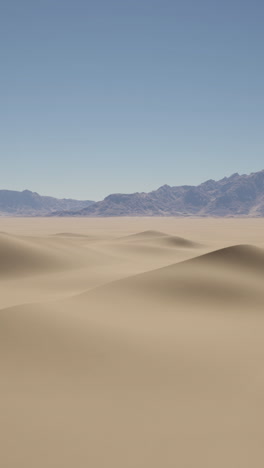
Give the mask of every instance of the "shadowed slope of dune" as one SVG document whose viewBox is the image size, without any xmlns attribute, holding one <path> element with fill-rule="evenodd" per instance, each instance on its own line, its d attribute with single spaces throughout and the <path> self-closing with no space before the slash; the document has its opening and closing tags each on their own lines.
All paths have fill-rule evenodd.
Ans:
<svg viewBox="0 0 264 468">
<path fill-rule="evenodd" d="M 182 237 L 176 236 L 172 236 L 162 232 L 158 231 L 151 230 L 147 230 L 142 232 L 123 237 L 124 238 L 118 239 L 130 243 L 136 243 L 143 242 L 147 245 L 152 245 L 170 247 L 198 247 L 199 244 L 188 239 Z"/>
<path fill-rule="evenodd" d="M 264 274 L 264 250 L 258 247 L 250 245 L 244 245 L 240 244 L 242 245 L 237 245 L 220 249 L 194 258 L 188 261 L 188 263 L 194 265 L 201 264 L 208 264 L 220 266 L 224 266 L 227 268 L 241 268 L 245 270 L 257 271 Z"/>
<path fill-rule="evenodd" d="M 147 242 L 114 242 L 111 233 L 100 233 L 95 235 L 88 233 L 72 233 L 66 230 L 56 232 L 47 236 L 33 235 L 18 235 L 1 233 L 0 238 L 0 275 L 2 282 L 0 286 L 0 293 L 2 298 L 1 307 L 10 306 L 21 303 L 31 303 L 37 300 L 48 300 L 79 293 L 121 278 L 162 266 L 180 260 L 193 256 L 193 251 L 189 253 L 184 249 L 175 249 L 153 244 L 147 240 Z"/>
<path fill-rule="evenodd" d="M 60 232 L 62 233 L 57 233 L 52 235 L 56 237 L 58 236 L 59 237 L 68 237 L 85 238 L 91 238 L 91 236 L 87 234 L 87 235 L 79 233 L 64 232 Z"/>
<path fill-rule="evenodd" d="M 4 235 L 0 235 L 0 276 L 19 275 L 23 275 L 29 273 L 34 273 L 44 271 L 52 271 L 57 269 L 60 270 L 68 265 L 68 261 L 61 256 L 44 248 L 39 248 L 29 244 L 31 243 L 25 241 Z"/>
<path fill-rule="evenodd" d="M 22 276 L 39 273 L 50 273 L 76 267 L 82 265 L 81 256 L 78 257 L 71 254 L 71 252 L 55 246 L 49 245 L 43 241 L 39 240 L 37 243 L 35 240 L 20 238 L 2 234 L 0 237 L 0 276 L 3 278 L 16 277 L 17 275 Z"/>
<path fill-rule="evenodd" d="M 148 239 L 160 237 L 166 237 L 167 235 L 167 234 L 160 231 L 154 230 L 148 230 L 140 232 L 132 234 L 131 234 L 120 239 L 127 240 L 147 239 Z"/>
<path fill-rule="evenodd" d="M 91 242 L 86 242 L 90 240 L 88 236 L 54 236 L 40 237 L 18 236 L 0 235 L 0 269 L 4 275 L 10 271 L 13 275 L 17 272 L 27 272 L 31 270 L 35 272 L 45 270 L 56 271 L 56 267 L 60 269 L 89 268 L 93 266 L 101 266 L 104 264 L 115 263 L 119 262 L 112 255 L 101 251 L 93 247 L 93 238 L 91 235 Z M 94 244 L 96 245 L 98 239 L 96 236 Z"/>
<path fill-rule="evenodd" d="M 100 308 L 101 298 L 109 300 L 112 305 L 116 303 L 125 308 L 130 308 L 137 304 L 137 308 L 141 301 L 149 301 L 155 306 L 155 300 L 164 305 L 170 303 L 177 308 L 183 308 L 188 307 L 194 310 L 210 305 L 215 308 L 224 306 L 232 309 L 251 306 L 263 307 L 264 299 L 264 292 L 262 287 L 264 268 L 264 250 L 248 245 L 237 245 L 208 253 L 183 262 L 174 264 L 145 273 L 117 281 L 80 296 L 75 300 L 90 301 L 96 306 Z"/>
<path fill-rule="evenodd" d="M 159 239 L 158 238 L 159 245 L 170 247 L 195 248 L 201 246 L 201 245 L 188 239 L 176 236 L 167 236 Z"/>
<path fill-rule="evenodd" d="M 181 259 L 181 253 L 179 256 L 180 251 L 189 250 L 202 247 L 202 245 L 187 239 L 181 237 L 169 235 L 159 231 L 149 230 L 118 238 L 107 244 L 105 244 L 105 248 L 113 251 L 116 255 L 120 254 L 130 258 L 136 257 L 143 258 L 148 258 L 155 257 L 167 259 L 167 263 L 175 262 L 177 258 Z M 191 256 L 186 253 L 186 257 Z"/>
</svg>

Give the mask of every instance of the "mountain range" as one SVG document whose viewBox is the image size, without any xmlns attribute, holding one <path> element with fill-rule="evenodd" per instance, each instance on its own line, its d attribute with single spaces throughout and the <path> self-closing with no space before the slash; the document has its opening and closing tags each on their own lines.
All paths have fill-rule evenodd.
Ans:
<svg viewBox="0 0 264 468">
<path fill-rule="evenodd" d="M 260 217 L 264 216 L 264 170 L 248 175 L 233 174 L 218 181 L 213 180 L 209 180 L 197 186 L 186 185 L 173 187 L 165 185 L 156 190 L 149 193 L 117 194 L 108 195 L 104 200 L 92 204 L 79 210 L 72 210 L 54 213 L 51 215 L 60 216 L 85 216 L 94 217 L 117 216 L 217 216 L 221 217 L 232 216 L 253 216 Z"/>
<path fill-rule="evenodd" d="M 69 199 L 59 199 L 47 196 L 42 196 L 37 193 L 27 190 L 21 191 L 23 192 L 8 190 L 0 190 L 0 216 L 45 216 L 55 211 L 80 210 L 90 205 L 93 201 L 81 201 Z"/>
<path fill-rule="evenodd" d="M 219 181 L 209 180 L 197 186 L 186 185 L 180 186 L 174 186 L 164 185 L 156 190 L 148 193 L 122 194 L 118 193 L 109 195 L 103 201 L 95 202 L 89 200 L 83 201 L 68 199 L 59 199 L 40 195 L 37 193 L 26 190 L 22 192 L 6 190 L 0 190 L 0 216 L 76 216 L 99 217 L 126 216 L 216 216 L 220 217 L 245 216 L 260 217 L 264 216 L 264 170 L 246 175 L 240 175 L 236 173 Z"/>
</svg>

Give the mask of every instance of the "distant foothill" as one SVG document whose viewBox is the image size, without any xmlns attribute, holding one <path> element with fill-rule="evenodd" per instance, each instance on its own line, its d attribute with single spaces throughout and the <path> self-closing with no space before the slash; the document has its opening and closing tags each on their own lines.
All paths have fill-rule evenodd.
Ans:
<svg viewBox="0 0 264 468">
<path fill-rule="evenodd" d="M 248 175 L 233 174 L 218 181 L 209 180 L 197 186 L 186 185 L 173 187 L 165 185 L 156 190 L 149 193 L 113 194 L 98 202 L 73 200 L 69 199 L 59 199 L 43 196 L 26 190 L 21 192 L 6 190 L 0 190 L 0 215 L 5 216 L 74 216 L 97 217 L 128 216 L 193 216 L 206 217 L 211 216 L 224 217 L 241 216 L 264 217 L 264 170 Z"/>
</svg>

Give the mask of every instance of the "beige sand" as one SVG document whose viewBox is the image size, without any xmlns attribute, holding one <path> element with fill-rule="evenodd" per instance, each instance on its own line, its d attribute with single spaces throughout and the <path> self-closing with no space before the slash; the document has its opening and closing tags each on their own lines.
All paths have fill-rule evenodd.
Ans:
<svg viewBox="0 0 264 468">
<path fill-rule="evenodd" d="M 263 468 L 264 461 L 264 219 L 181 219 L 173 218 L 53 219 L 2 219 L 0 238 L 0 367 L 1 371 L 0 402 L 0 468 Z"/>
</svg>

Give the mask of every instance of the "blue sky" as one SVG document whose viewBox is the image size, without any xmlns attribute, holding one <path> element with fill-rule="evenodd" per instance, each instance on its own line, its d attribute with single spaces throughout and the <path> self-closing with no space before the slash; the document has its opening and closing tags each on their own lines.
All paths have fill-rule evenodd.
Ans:
<svg viewBox="0 0 264 468">
<path fill-rule="evenodd" d="M 162 185 L 197 184 L 210 178 L 218 179 L 233 172 L 248 173 L 264 169 L 264 27 L 264 2 L 260 0 L 93 0 L 3 0 L 0 4 L 0 153 L 1 157 L 0 188 L 20 190 L 27 189 L 55 196 L 98 200 L 113 192 L 150 191 Z"/>
</svg>

